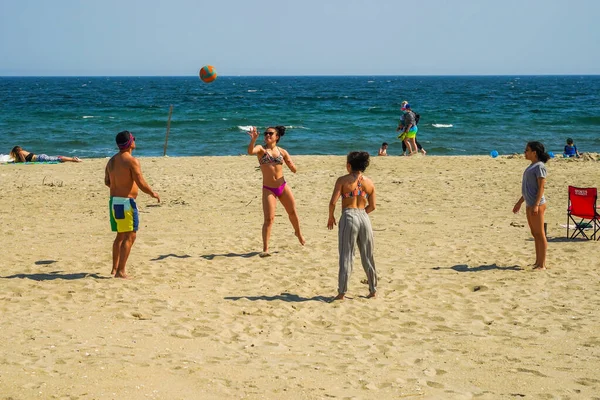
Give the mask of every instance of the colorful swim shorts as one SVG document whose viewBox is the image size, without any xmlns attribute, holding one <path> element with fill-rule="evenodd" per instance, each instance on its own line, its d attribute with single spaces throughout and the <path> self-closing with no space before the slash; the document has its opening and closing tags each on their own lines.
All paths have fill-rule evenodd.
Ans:
<svg viewBox="0 0 600 400">
<path fill-rule="evenodd" d="M 415 138 L 417 134 L 418 130 L 419 129 L 415 126 L 414 126 L 407 132 L 406 137 L 407 138 Z"/>
<path fill-rule="evenodd" d="M 413 126 L 408 132 L 404 132 L 400 135 L 397 137 L 402 141 L 407 138 L 415 138 L 417 134 L 418 130 L 419 129 L 415 126 Z"/>
<path fill-rule="evenodd" d="M 125 232 L 137 232 L 139 224 L 138 211 L 134 198 L 111 197 L 109 202 L 110 216 L 111 230 L 114 232 L 124 233 Z"/>
</svg>

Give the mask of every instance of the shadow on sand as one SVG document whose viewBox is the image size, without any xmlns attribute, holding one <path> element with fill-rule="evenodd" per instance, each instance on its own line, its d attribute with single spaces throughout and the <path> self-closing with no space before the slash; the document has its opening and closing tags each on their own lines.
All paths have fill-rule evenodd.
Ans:
<svg viewBox="0 0 600 400">
<path fill-rule="evenodd" d="M 587 239 L 583 237 L 572 238 L 562 237 L 547 237 L 547 242 L 557 243 L 570 242 L 575 243 L 582 242 L 586 242 L 590 240 L 594 241 L 593 240 L 592 238 L 588 239 Z M 534 241 L 533 237 L 526 240 L 532 242 Z"/>
<path fill-rule="evenodd" d="M 205 259 L 210 260 L 214 259 L 216 257 L 235 257 L 248 258 L 256 256 L 260 254 L 260 252 L 251 252 L 247 253 L 232 253 L 214 254 L 210 254 L 199 256 Z M 275 255 L 276 252 L 271 253 Z"/>
<path fill-rule="evenodd" d="M 55 271 L 48 273 L 21 274 L 1 277 L 3 279 L 28 279 L 36 281 L 47 281 L 60 279 L 65 280 L 72 280 L 89 278 L 98 279 L 113 279 L 112 277 L 108 277 L 99 275 L 94 273 L 68 273 L 66 274 L 61 271 Z"/>
<path fill-rule="evenodd" d="M 34 262 L 35 265 L 48 265 L 58 262 L 55 260 L 39 260 Z"/>
<path fill-rule="evenodd" d="M 233 296 L 223 298 L 226 300 L 232 300 L 236 301 L 242 299 L 246 299 L 252 301 L 274 301 L 297 302 L 303 302 L 312 301 L 325 302 L 330 303 L 334 297 L 316 296 L 309 298 L 302 297 L 294 294 L 288 293 L 282 293 L 274 296 Z"/>
<path fill-rule="evenodd" d="M 455 265 L 451 267 L 434 267 L 433 270 L 451 269 L 458 272 L 475 272 L 495 270 L 519 271 L 523 270 L 520 266 L 516 265 L 512 266 L 499 266 L 495 264 L 487 265 L 482 265 L 475 267 L 470 267 L 464 263 L 460 265 Z"/>
<path fill-rule="evenodd" d="M 187 255 L 178 255 L 171 253 L 172 254 L 161 255 L 156 258 L 149 260 L 152 261 L 157 261 L 165 259 L 171 257 L 182 259 L 190 258 L 192 256 L 185 254 Z"/>
</svg>

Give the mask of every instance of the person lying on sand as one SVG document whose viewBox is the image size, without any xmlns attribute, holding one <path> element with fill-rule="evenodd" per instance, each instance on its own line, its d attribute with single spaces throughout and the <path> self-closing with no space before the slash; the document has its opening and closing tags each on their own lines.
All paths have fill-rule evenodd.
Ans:
<svg viewBox="0 0 600 400">
<path fill-rule="evenodd" d="M 15 163 L 32 162 L 82 162 L 78 157 L 54 156 L 49 156 L 45 154 L 35 154 L 25 150 L 21 146 L 16 146 L 11 150 L 10 155 L 13 159 Z"/>
</svg>

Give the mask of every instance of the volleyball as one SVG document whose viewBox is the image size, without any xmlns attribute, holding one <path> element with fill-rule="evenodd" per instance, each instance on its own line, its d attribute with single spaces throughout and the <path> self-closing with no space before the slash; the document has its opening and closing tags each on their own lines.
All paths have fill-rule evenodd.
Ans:
<svg viewBox="0 0 600 400">
<path fill-rule="evenodd" d="M 205 65 L 207 66 L 204 66 L 200 69 L 199 76 L 202 81 L 206 83 L 210 83 L 214 81 L 217 77 L 217 75 L 216 71 L 214 67 L 210 65 Z"/>
</svg>

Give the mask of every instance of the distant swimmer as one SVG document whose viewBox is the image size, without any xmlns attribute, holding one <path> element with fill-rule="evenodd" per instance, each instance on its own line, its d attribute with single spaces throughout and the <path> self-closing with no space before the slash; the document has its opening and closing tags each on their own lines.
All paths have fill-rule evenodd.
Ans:
<svg viewBox="0 0 600 400">
<path fill-rule="evenodd" d="M 116 135 L 116 142 L 120 152 L 116 154 L 107 162 L 105 173 L 105 185 L 110 188 L 110 195 L 109 208 L 111 228 L 113 232 L 117 232 L 113 245 L 112 254 L 113 258 L 111 275 L 120 278 L 128 278 L 126 270 L 126 263 L 135 240 L 139 224 L 139 220 L 136 199 L 140 190 L 161 202 L 160 197 L 148 184 L 143 177 L 139 160 L 132 156 L 132 152 L 136 147 L 135 137 L 130 131 L 122 131 Z"/>
</svg>

